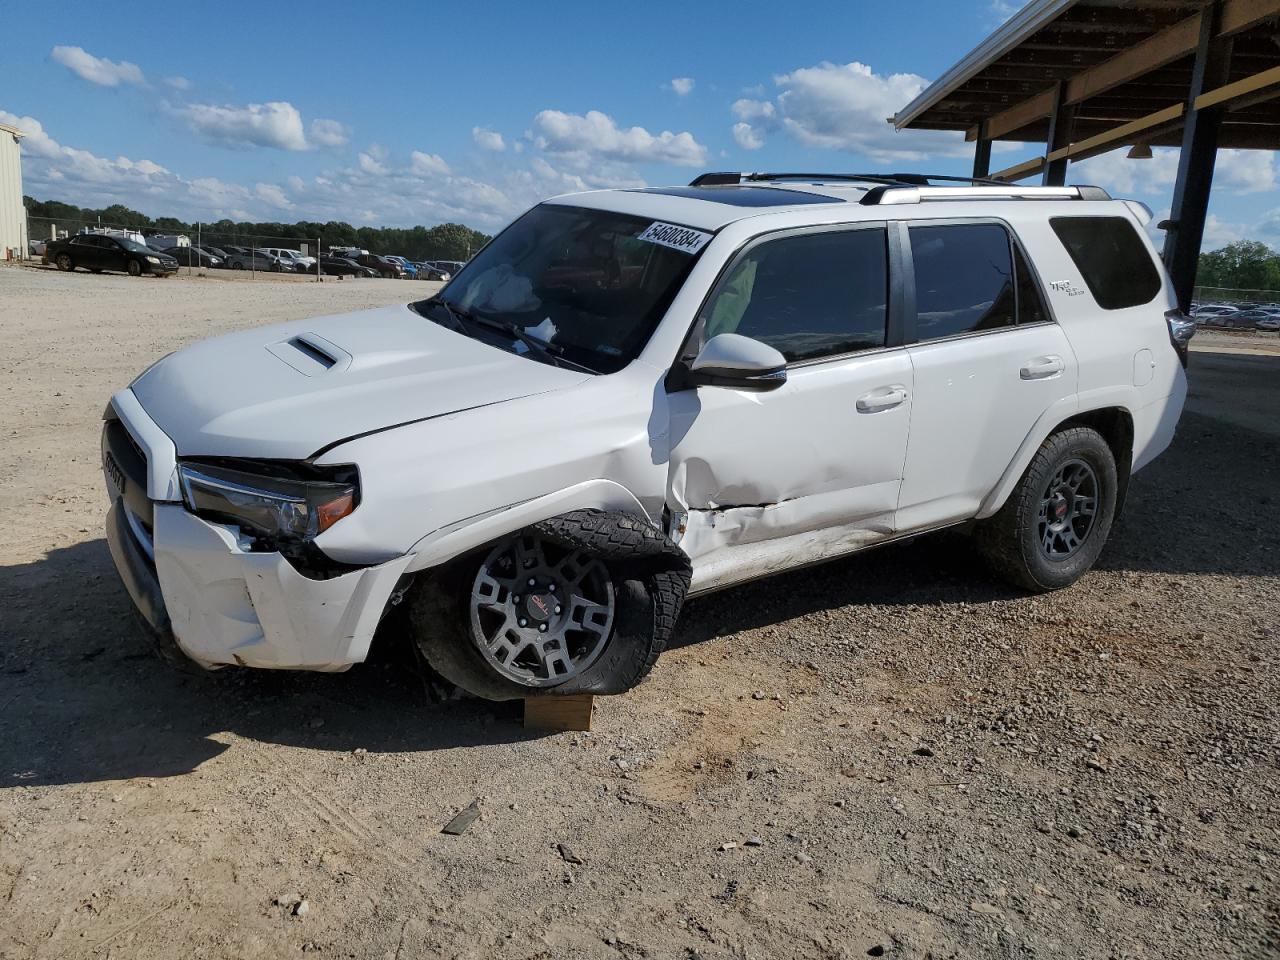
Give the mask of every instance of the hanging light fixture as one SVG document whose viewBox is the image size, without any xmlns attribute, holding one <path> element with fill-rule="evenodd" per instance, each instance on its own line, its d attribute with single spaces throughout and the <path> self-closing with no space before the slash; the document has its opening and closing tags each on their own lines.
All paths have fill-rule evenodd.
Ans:
<svg viewBox="0 0 1280 960">
<path fill-rule="evenodd" d="M 1146 143 L 1140 142 L 1134 144 L 1127 153 L 1127 159 L 1153 159 L 1153 154 L 1150 145 Z"/>
</svg>

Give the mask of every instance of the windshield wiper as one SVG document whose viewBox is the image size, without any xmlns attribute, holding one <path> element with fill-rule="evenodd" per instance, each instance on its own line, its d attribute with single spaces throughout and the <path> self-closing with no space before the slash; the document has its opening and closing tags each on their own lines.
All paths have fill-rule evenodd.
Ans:
<svg viewBox="0 0 1280 960">
<path fill-rule="evenodd" d="M 425 302 L 444 307 L 454 330 L 465 333 L 463 321 L 505 334 L 511 339 L 523 343 L 528 350 L 554 365 L 567 366 L 592 375 L 600 372 L 565 357 L 563 347 L 543 341 L 533 336 L 517 324 L 474 313 L 439 296 L 435 296 Z"/>
</svg>

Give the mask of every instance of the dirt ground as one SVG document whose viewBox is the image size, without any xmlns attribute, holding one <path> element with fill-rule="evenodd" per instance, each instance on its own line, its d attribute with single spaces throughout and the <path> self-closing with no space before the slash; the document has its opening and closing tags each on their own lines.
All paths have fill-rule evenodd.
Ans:
<svg viewBox="0 0 1280 960">
<path fill-rule="evenodd" d="M 100 531 L 105 510 L 98 459 L 99 415 L 109 395 L 156 358 L 197 338 L 254 324 L 411 299 L 428 286 L 404 281 L 150 280 L 0 267 L 0 312 L 4 333 L 0 486 L 0 958 L 280 957 L 300 952 L 345 958 L 460 958 L 1275 957 L 1280 949 L 1280 723 L 1279 719 L 1280 545 L 1274 533 L 1280 472 L 1280 355 L 1233 356 L 1203 338 L 1192 363 L 1193 400 L 1172 450 L 1133 480 L 1127 509 L 1097 570 L 1068 592 L 1029 598 L 989 578 L 960 534 L 925 538 L 694 601 L 652 678 L 629 695 L 600 702 L 593 733 L 543 735 L 522 729 L 515 706 L 433 701 L 396 653 L 394 622 L 373 661 L 339 676 L 237 672 L 210 681 L 169 672 L 134 631 Z M 442 836 L 440 827 L 475 801 L 481 816 L 462 836 Z"/>
</svg>

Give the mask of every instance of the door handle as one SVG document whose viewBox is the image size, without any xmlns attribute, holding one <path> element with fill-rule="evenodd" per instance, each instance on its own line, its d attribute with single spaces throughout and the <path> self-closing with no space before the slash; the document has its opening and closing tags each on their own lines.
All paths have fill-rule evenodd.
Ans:
<svg viewBox="0 0 1280 960">
<path fill-rule="evenodd" d="M 1019 374 L 1022 380 L 1034 380 L 1050 378 L 1058 375 L 1064 371 L 1065 363 L 1062 357 L 1055 355 L 1049 355 L 1035 358 L 1027 361 L 1020 369 Z"/>
<path fill-rule="evenodd" d="M 861 413 L 875 413 L 894 408 L 902 404 L 907 398 L 907 390 L 900 385 L 876 390 L 861 396 L 856 402 L 856 410 Z"/>
</svg>

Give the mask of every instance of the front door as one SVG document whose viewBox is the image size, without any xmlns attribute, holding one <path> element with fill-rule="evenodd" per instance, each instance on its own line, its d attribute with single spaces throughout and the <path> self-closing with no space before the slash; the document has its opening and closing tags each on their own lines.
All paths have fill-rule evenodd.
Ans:
<svg viewBox="0 0 1280 960">
<path fill-rule="evenodd" d="M 668 398 L 670 414 L 668 504 L 677 520 L 679 542 L 694 560 L 694 590 L 707 589 L 848 550 L 891 534 L 902 477 L 913 389 L 911 365 L 896 322 L 891 322 L 886 227 L 883 223 L 792 232 L 760 238 L 737 255 L 706 302 L 685 355 L 687 361 L 711 336 L 735 332 L 775 346 L 788 360 L 787 383 L 775 391 L 760 393 L 708 386 L 674 392 Z"/>
<path fill-rule="evenodd" d="M 916 379 L 910 441 L 898 517 L 902 529 L 921 529 L 972 517 L 999 481 L 1041 415 L 1060 400 L 1076 393 L 1076 359 L 1066 336 L 1048 314 L 1038 282 L 1007 227 L 995 221 L 912 223 L 908 229 L 917 309 L 908 322 L 909 351 Z"/>
</svg>

